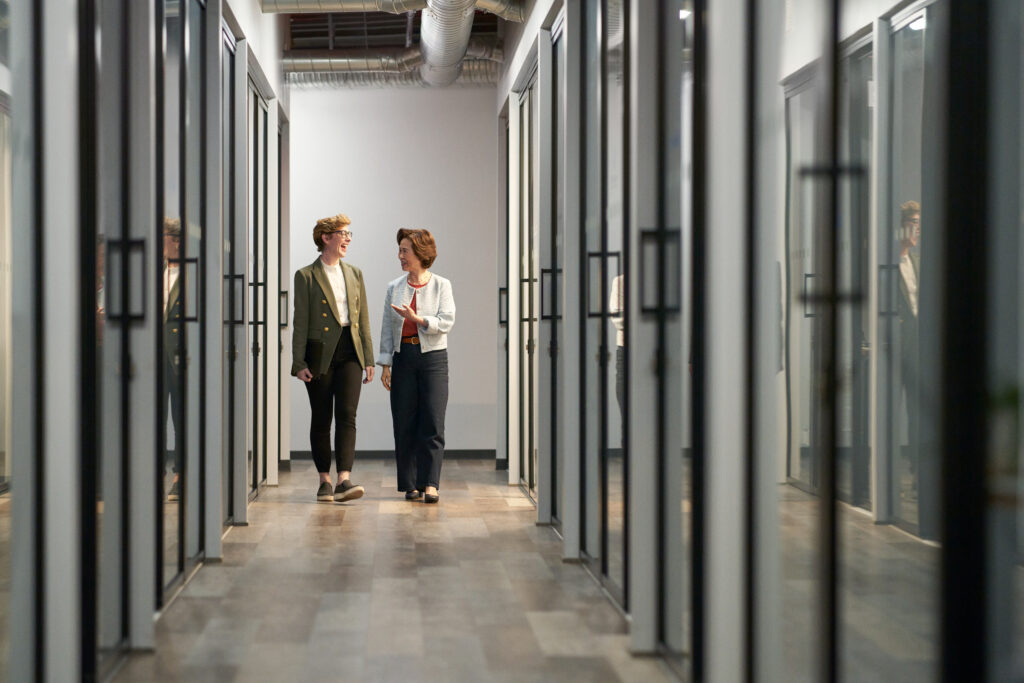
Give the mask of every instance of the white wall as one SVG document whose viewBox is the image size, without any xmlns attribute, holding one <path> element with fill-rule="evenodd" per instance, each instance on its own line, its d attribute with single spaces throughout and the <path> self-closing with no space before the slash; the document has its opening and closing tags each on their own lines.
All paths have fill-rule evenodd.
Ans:
<svg viewBox="0 0 1024 683">
<path fill-rule="evenodd" d="M 284 44 L 286 31 L 285 19 L 281 15 L 263 14 L 258 0 L 225 0 L 225 15 L 236 30 L 239 30 L 253 51 L 273 90 L 274 95 L 281 100 L 282 107 L 287 114 L 289 110 L 288 92 L 283 83 L 283 74 L 280 61 Z"/>
<path fill-rule="evenodd" d="M 400 274 L 395 236 L 400 226 L 432 230 L 438 245 L 438 258 L 432 269 L 452 281 L 457 308 L 456 325 L 449 337 L 450 391 L 446 427 L 447 446 L 451 449 L 495 449 L 496 381 L 493 353 L 497 342 L 496 310 L 497 286 L 496 262 L 497 160 L 495 97 L 494 88 L 429 90 L 294 90 L 291 95 L 291 272 L 314 261 L 318 255 L 311 236 L 316 219 L 342 212 L 350 216 L 355 236 L 346 260 L 364 270 L 374 347 L 378 349 L 385 285 Z M 357 450 L 389 450 L 394 447 L 388 395 L 376 377 L 373 385 L 364 385 L 358 413 Z M 306 392 L 299 381 L 291 378 L 291 450 L 308 451 L 309 409 Z"/>
</svg>

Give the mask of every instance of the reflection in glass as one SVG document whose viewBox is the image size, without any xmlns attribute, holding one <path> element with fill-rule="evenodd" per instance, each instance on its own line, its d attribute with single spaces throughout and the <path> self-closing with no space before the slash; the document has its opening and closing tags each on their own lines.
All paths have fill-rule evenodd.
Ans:
<svg viewBox="0 0 1024 683">
<path fill-rule="evenodd" d="M 626 483 L 628 467 L 627 376 L 628 364 L 626 355 L 628 282 L 624 274 L 627 261 L 624 257 L 627 238 L 626 206 L 628 189 L 626 185 L 625 160 L 628 95 L 625 87 L 626 23 L 628 4 L 626 0 L 607 0 L 602 24 L 605 55 L 604 99 L 606 124 L 604 144 L 605 230 L 604 242 L 605 262 L 606 322 L 602 330 L 602 340 L 605 351 L 605 383 L 613 391 L 605 391 L 604 418 L 606 432 L 602 449 L 605 460 L 606 574 L 614 586 L 624 594 L 626 586 Z"/>
<path fill-rule="evenodd" d="M 663 173 L 659 212 L 663 216 L 665 236 L 659 257 L 666 264 L 665 300 L 661 301 L 665 367 L 675 371 L 659 373 L 660 394 L 667 404 L 661 407 L 664 444 L 660 457 L 664 459 L 664 507 L 661 511 L 663 530 L 663 584 L 664 606 L 661 623 L 663 644 L 670 655 L 670 661 L 684 680 L 692 679 L 690 652 L 692 543 L 691 526 L 692 433 L 689 428 L 692 406 L 692 303 L 691 294 L 693 227 L 692 219 L 693 101 L 693 54 L 683 47 L 691 42 L 694 23 L 692 0 L 679 0 L 662 4 L 661 17 L 663 37 L 661 88 L 664 93 L 660 150 Z M 682 302 L 672 300 L 674 285 L 682 296 Z M 638 273 L 638 278 L 659 277 L 660 273 Z M 677 231 L 680 239 L 673 241 L 667 237 Z M 671 312 L 673 303 L 681 304 L 677 312 Z M 648 291 L 659 291 L 652 280 Z M 642 263 L 657 263 L 645 255 Z"/>
<path fill-rule="evenodd" d="M 223 336 L 224 350 L 222 376 L 223 398 L 221 414 L 223 421 L 222 486 L 222 501 L 221 520 L 226 523 L 231 518 L 233 509 L 233 473 L 235 396 L 236 390 L 234 383 L 238 341 L 235 337 L 236 333 L 237 305 L 234 299 L 241 294 L 236 287 L 234 253 L 234 186 L 235 180 L 233 158 L 234 126 L 234 100 L 232 96 L 234 79 L 234 53 L 226 40 L 222 47 L 221 97 L 222 116 L 221 120 L 222 134 L 221 162 L 223 167 L 221 196 L 222 200 L 223 251 L 222 258 L 225 276 L 222 285 Z"/>
<path fill-rule="evenodd" d="M 583 409 L 583 457 L 581 465 L 583 538 L 582 549 L 586 558 L 599 568 L 602 559 L 601 536 L 602 495 L 599 460 L 602 446 L 601 433 L 603 418 L 603 403 L 596 399 L 602 395 L 600 370 L 603 366 L 602 321 L 600 313 L 606 302 L 601 284 L 603 273 L 602 237 L 601 150 L 601 117 L 599 93 L 600 62 L 597 2 L 582 3 L 582 30 L 584 70 L 581 108 L 583 115 L 581 138 L 585 162 L 583 192 L 584 242 L 587 256 L 582 274 L 587 309 L 581 349 L 585 363 L 580 392 Z"/>
<path fill-rule="evenodd" d="M 9 94 L 0 89 L 0 572 L 5 578 L 0 587 L 0 672 L 7 671 L 9 648 L 7 625 L 9 621 L 9 583 L 11 524 L 11 493 L 12 395 L 12 298 L 11 294 L 12 244 L 12 168 L 11 123 Z M 7 70 L 7 45 L 9 29 L 4 21 L 0 26 L 0 70 Z"/>
<path fill-rule="evenodd" d="M 202 255 L 204 225 L 205 157 L 202 141 L 205 90 L 204 9 L 198 0 L 190 0 L 188 7 L 188 46 L 185 178 L 187 217 L 187 228 L 182 235 L 186 259 L 183 272 L 185 304 L 182 313 L 185 349 L 184 358 L 187 397 L 185 401 L 187 425 L 185 431 L 187 439 L 184 497 L 187 510 L 186 557 L 195 559 L 202 546 L 201 530 L 202 508 L 200 455 L 202 434 L 200 414 L 202 406 L 202 353 L 200 292 L 203 260 Z"/>
<path fill-rule="evenodd" d="M 183 278 L 184 268 L 182 206 L 180 140 L 182 125 L 181 111 L 182 47 L 183 31 L 179 1 L 164 0 L 164 34 L 165 43 L 162 102 L 163 129 L 161 137 L 161 150 L 163 161 L 163 210 L 162 241 L 163 265 L 158 286 L 162 294 L 162 346 L 162 398 L 165 443 L 158 460 L 161 488 L 158 493 L 163 501 L 162 537 L 163 582 L 166 586 L 175 579 L 183 568 L 180 541 L 182 534 L 180 501 L 182 490 L 182 460 L 185 449 L 184 436 L 184 404 L 185 346 Z"/>
</svg>

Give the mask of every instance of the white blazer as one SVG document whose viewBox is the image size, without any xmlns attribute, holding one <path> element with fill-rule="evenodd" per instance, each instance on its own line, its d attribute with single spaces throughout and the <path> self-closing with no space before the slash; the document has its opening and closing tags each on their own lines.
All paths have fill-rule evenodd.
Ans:
<svg viewBox="0 0 1024 683">
<path fill-rule="evenodd" d="M 417 332 L 423 353 L 447 348 L 447 334 L 454 325 L 456 309 L 450 281 L 432 272 L 427 285 L 417 289 L 408 284 L 408 276 L 404 274 L 388 284 L 384 304 L 380 342 L 377 364 L 384 366 L 391 366 L 393 354 L 401 351 L 401 334 L 405 319 L 391 308 L 392 303 L 397 306 L 409 305 L 415 292 L 418 315 L 424 318 L 424 325 L 417 326 Z"/>
</svg>

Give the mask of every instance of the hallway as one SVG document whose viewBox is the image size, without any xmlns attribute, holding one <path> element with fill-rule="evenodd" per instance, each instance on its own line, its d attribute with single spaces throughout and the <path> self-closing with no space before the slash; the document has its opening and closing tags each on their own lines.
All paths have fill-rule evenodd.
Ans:
<svg viewBox="0 0 1024 683">
<path fill-rule="evenodd" d="M 561 541 L 551 528 L 535 526 L 535 508 L 491 461 L 452 459 L 446 462 L 439 506 L 407 502 L 393 490 L 394 476 L 390 460 L 357 461 L 356 481 L 367 487 L 366 497 L 349 505 L 317 503 L 314 497 L 315 472 L 310 461 L 296 461 L 292 472 L 282 472 L 278 488 L 266 488 L 249 509 L 249 527 L 233 527 L 224 538 L 224 562 L 205 564 L 156 622 L 156 654 L 132 654 L 115 681 L 306 681 L 332 679 L 347 681 L 549 681 L 671 681 L 659 659 L 630 657 L 625 622 L 581 566 L 561 562 Z"/>
</svg>

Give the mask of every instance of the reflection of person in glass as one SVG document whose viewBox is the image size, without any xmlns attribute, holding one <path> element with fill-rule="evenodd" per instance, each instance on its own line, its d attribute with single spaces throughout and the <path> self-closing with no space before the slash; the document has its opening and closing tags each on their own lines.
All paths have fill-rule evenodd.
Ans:
<svg viewBox="0 0 1024 683">
<path fill-rule="evenodd" d="M 920 259 L 919 253 L 915 250 L 920 238 L 920 205 L 912 200 L 901 204 L 899 283 L 898 317 L 901 359 L 900 370 L 905 396 L 908 420 L 908 439 L 910 446 L 910 468 L 912 477 L 916 473 L 917 455 L 915 449 L 918 441 L 919 411 L 919 373 L 918 350 Z M 916 476 L 912 487 L 916 489 Z"/>
<path fill-rule="evenodd" d="M 180 276 L 181 227 L 178 218 L 164 218 L 163 234 L 164 246 L 163 295 L 163 358 L 164 400 L 170 402 L 170 414 L 175 437 L 175 446 L 171 458 L 171 465 L 174 477 L 167 499 L 174 502 L 180 498 L 180 454 L 183 446 L 181 429 L 183 424 L 181 393 L 183 366 L 181 360 L 181 342 L 183 331 L 181 285 Z"/>
<path fill-rule="evenodd" d="M 344 502 L 362 498 L 365 489 L 350 480 L 356 442 L 356 413 L 361 390 L 360 378 L 365 374 L 362 384 L 373 381 L 374 364 L 364 281 L 361 270 L 343 261 L 354 234 L 348 228 L 351 222 L 344 214 L 318 220 L 313 230 L 313 239 L 321 255 L 316 261 L 296 272 L 294 283 L 294 315 L 291 374 L 305 383 L 311 407 L 310 437 L 312 454 L 320 479 L 316 500 Z M 334 452 L 338 483 L 332 488 L 330 481 L 332 416 L 335 423 Z"/>
<path fill-rule="evenodd" d="M 445 416 L 449 391 L 447 336 L 454 324 L 456 310 L 450 281 L 428 270 L 437 257 L 436 243 L 430 231 L 400 229 L 397 234 L 398 256 L 404 275 L 390 282 L 386 292 L 378 363 L 382 365 L 381 382 L 390 393 L 394 433 L 398 491 L 404 491 L 407 500 L 416 500 L 422 495 L 424 503 L 438 503 L 438 490 L 445 445 Z"/>
<path fill-rule="evenodd" d="M 611 283 L 609 301 L 609 307 L 610 319 L 616 331 L 616 355 L 615 359 L 616 377 L 616 396 L 623 425 L 625 421 L 625 349 L 624 314 L 625 310 L 624 303 L 626 293 L 623 275 L 620 274 L 614 277 Z"/>
</svg>

